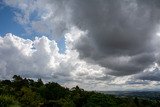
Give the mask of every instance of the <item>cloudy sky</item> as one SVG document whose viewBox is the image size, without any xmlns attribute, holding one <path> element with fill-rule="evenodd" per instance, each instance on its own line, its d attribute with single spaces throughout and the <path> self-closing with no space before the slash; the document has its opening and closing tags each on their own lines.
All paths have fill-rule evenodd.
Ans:
<svg viewBox="0 0 160 107">
<path fill-rule="evenodd" d="M 10 79 L 14 74 L 24 77 L 36 79 L 41 78 L 45 81 L 54 81 L 64 86 L 71 87 L 77 85 L 87 90 L 160 90 L 160 0 L 0 0 L 0 79 Z"/>
</svg>

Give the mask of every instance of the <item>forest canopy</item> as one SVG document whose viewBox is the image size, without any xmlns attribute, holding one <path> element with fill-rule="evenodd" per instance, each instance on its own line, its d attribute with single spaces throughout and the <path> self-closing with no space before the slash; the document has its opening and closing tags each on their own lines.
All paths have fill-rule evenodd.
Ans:
<svg viewBox="0 0 160 107">
<path fill-rule="evenodd" d="M 31 107 L 147 107 L 159 107 L 160 105 L 160 101 L 158 100 L 152 100 L 140 99 L 136 97 L 120 97 L 114 96 L 92 91 L 86 91 L 78 86 L 76 86 L 70 89 L 65 87 L 63 87 L 57 83 L 53 82 L 49 82 L 44 84 L 42 80 L 40 78 L 36 81 L 32 80 L 33 79 L 22 78 L 22 77 L 18 75 L 14 75 L 12 80 L 1 80 L 0 83 L 0 106 L 3 107 Z"/>
</svg>

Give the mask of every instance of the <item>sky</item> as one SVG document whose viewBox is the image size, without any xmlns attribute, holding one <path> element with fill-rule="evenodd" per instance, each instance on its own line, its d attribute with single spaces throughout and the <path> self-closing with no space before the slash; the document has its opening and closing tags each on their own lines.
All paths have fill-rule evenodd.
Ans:
<svg viewBox="0 0 160 107">
<path fill-rule="evenodd" d="M 0 79 L 11 79 L 15 75 L 20 75 L 23 77 L 35 79 L 40 78 L 46 82 L 53 81 L 70 88 L 77 85 L 86 90 L 111 91 L 122 90 L 120 91 L 131 90 L 160 90 L 160 11 L 160 0 L 0 0 Z"/>
</svg>

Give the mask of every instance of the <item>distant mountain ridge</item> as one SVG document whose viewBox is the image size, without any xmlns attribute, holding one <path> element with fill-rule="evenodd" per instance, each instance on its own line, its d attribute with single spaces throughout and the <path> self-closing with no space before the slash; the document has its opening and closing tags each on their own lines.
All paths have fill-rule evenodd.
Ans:
<svg viewBox="0 0 160 107">
<path fill-rule="evenodd" d="M 136 97 L 145 99 L 160 100 L 160 91 L 145 91 L 141 90 L 143 91 L 99 91 L 102 93 L 106 94 L 115 95 L 121 97 Z"/>
</svg>

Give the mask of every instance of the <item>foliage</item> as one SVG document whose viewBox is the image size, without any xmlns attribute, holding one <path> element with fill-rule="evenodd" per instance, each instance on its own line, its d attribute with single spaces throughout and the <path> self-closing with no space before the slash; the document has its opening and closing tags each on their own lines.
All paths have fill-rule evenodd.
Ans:
<svg viewBox="0 0 160 107">
<path fill-rule="evenodd" d="M 160 107 L 160 101 L 158 100 L 152 100 L 142 99 L 135 97 L 119 97 L 100 93 L 91 91 L 86 91 L 82 89 L 77 86 L 72 88 L 72 89 L 65 88 L 60 85 L 57 83 L 51 82 L 44 84 L 42 80 L 40 78 L 36 81 L 29 79 L 23 78 L 20 76 L 14 75 L 12 81 L 8 80 L 4 80 L 0 81 L 0 107 Z"/>
<path fill-rule="evenodd" d="M 19 105 L 18 101 L 16 101 L 14 97 L 9 95 L 0 95 L 0 107 L 3 107 L 14 106 L 18 107 Z"/>
</svg>

